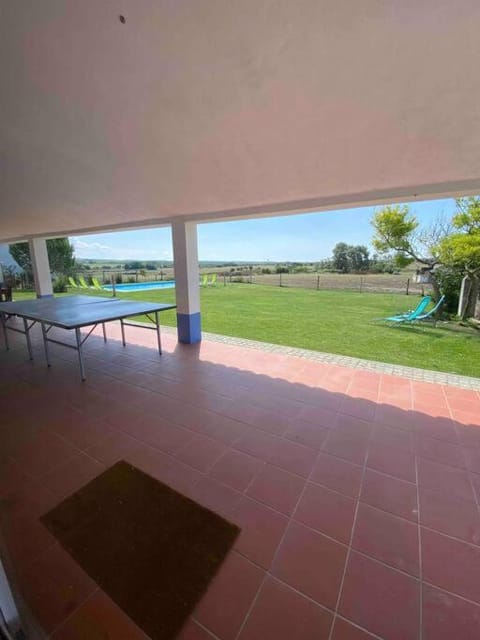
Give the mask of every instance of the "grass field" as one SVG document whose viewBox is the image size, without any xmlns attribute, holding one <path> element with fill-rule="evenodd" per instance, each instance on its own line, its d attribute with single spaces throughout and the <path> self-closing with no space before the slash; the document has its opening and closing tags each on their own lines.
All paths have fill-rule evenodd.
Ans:
<svg viewBox="0 0 480 640">
<path fill-rule="evenodd" d="M 480 377 L 480 332 L 474 329 L 461 327 L 456 323 L 439 323 L 435 329 L 432 325 L 390 327 L 374 320 L 417 306 L 418 296 L 340 291 L 321 291 L 242 284 L 220 285 L 201 289 L 202 329 L 208 332 L 333 353 L 422 368 Z M 175 302 L 174 289 L 120 294 L 122 298 L 167 302 Z M 175 311 L 161 313 L 162 324 L 176 325 Z M 15 299 L 26 296 L 16 294 Z"/>
</svg>

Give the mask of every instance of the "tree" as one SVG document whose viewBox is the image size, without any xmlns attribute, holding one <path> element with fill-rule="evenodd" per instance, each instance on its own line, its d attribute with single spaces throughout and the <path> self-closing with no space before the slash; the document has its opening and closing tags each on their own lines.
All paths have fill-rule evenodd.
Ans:
<svg viewBox="0 0 480 640">
<path fill-rule="evenodd" d="M 346 273 L 349 271 L 349 258 L 348 254 L 350 246 L 345 243 L 341 242 L 337 243 L 333 249 L 333 258 L 332 260 L 334 269 L 341 272 Z"/>
<path fill-rule="evenodd" d="M 124 270 L 139 270 L 144 268 L 145 266 L 143 262 L 139 261 L 131 261 L 133 262 L 126 263 L 122 266 L 124 266 Z"/>
<path fill-rule="evenodd" d="M 352 271 L 366 271 L 369 267 L 369 252 L 366 246 L 360 245 L 354 246 L 341 242 L 336 244 L 333 250 L 333 256 L 331 262 L 334 269 L 343 273 L 348 273 Z"/>
<path fill-rule="evenodd" d="M 371 222 L 375 231 L 372 243 L 375 249 L 383 254 L 394 253 L 395 261 L 398 267 L 403 267 L 414 261 L 426 266 L 430 272 L 436 300 L 440 297 L 439 287 L 435 273 L 435 267 L 441 262 L 436 247 L 452 232 L 450 223 L 439 217 L 436 222 L 426 228 L 421 229 L 417 218 L 410 213 L 408 205 L 393 205 L 383 207 L 376 211 Z"/>
<path fill-rule="evenodd" d="M 67 238 L 54 238 L 46 241 L 50 267 L 51 271 L 59 275 L 70 275 L 75 266 L 74 248 Z M 28 242 L 23 242 L 10 245 L 9 252 L 12 257 L 19 265 L 23 270 L 30 281 L 33 281 L 33 269 Z"/>
<path fill-rule="evenodd" d="M 64 238 L 47 239 L 47 248 L 50 267 L 51 271 L 58 275 L 71 275 L 75 266 L 74 247 L 65 236 Z"/>
<path fill-rule="evenodd" d="M 452 220 L 453 226 L 458 232 L 450 234 L 439 242 L 436 249 L 439 261 L 453 269 L 461 269 L 471 283 L 467 296 L 467 301 L 462 311 L 462 319 L 474 316 L 480 288 L 480 197 L 469 197 L 456 199 L 457 211 Z"/>
<path fill-rule="evenodd" d="M 369 266 L 369 252 L 366 246 L 362 245 L 358 245 L 356 246 L 350 246 L 348 249 L 347 254 L 349 262 L 349 271 L 364 271 L 368 270 Z"/>
<path fill-rule="evenodd" d="M 14 259 L 24 272 L 27 278 L 27 280 L 31 282 L 33 279 L 33 271 L 31 259 L 28 242 L 23 242 L 19 243 L 16 243 L 9 246 L 9 252 L 12 258 Z"/>
</svg>

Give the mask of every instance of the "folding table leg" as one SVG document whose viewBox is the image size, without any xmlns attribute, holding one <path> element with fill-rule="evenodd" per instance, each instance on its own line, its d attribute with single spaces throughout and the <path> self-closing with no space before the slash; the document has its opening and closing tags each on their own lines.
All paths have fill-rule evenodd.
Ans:
<svg viewBox="0 0 480 640">
<path fill-rule="evenodd" d="M 28 322 L 26 318 L 23 318 L 23 321 L 25 333 L 27 344 L 29 355 L 29 359 L 33 361 L 33 355 L 31 342 L 29 330 Z"/>
<path fill-rule="evenodd" d="M 160 355 L 162 354 L 161 341 L 160 328 L 159 317 L 159 313 L 155 311 L 155 319 L 156 329 L 157 335 L 158 349 Z"/>
<path fill-rule="evenodd" d="M 8 332 L 6 324 L 8 322 L 4 313 L 0 314 L 3 329 L 5 345 L 6 350 L 9 350 Z"/>
<path fill-rule="evenodd" d="M 81 333 L 79 328 L 76 328 L 75 330 L 77 346 L 78 355 L 79 359 L 79 363 L 82 382 L 86 379 L 83 360 L 82 347 Z"/>
<path fill-rule="evenodd" d="M 125 331 L 123 319 L 120 319 L 121 327 L 122 339 L 122 343 L 124 347 L 126 346 L 125 333 Z"/>
<path fill-rule="evenodd" d="M 106 333 L 105 323 L 102 323 L 103 333 L 104 342 L 106 343 L 107 342 L 107 338 Z"/>
<path fill-rule="evenodd" d="M 45 325 L 42 321 L 41 326 L 42 331 L 44 346 L 45 356 L 48 368 L 49 367 L 51 366 L 50 361 L 48 342 L 47 332 L 45 326 Z"/>
</svg>

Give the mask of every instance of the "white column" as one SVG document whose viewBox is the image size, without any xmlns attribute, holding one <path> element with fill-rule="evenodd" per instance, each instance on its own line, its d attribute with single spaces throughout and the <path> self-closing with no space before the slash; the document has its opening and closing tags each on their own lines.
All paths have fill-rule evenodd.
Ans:
<svg viewBox="0 0 480 640">
<path fill-rule="evenodd" d="M 174 261 L 176 295 L 177 311 L 177 329 L 179 342 L 190 344 L 199 342 L 201 338 L 201 326 L 199 280 L 197 229 L 196 223 L 174 222 L 172 226 L 172 234 Z"/>
<path fill-rule="evenodd" d="M 48 297 L 53 296 L 52 282 L 51 278 L 49 262 L 47 248 L 45 239 L 41 238 L 29 240 L 29 248 L 31 258 L 37 298 Z"/>
</svg>

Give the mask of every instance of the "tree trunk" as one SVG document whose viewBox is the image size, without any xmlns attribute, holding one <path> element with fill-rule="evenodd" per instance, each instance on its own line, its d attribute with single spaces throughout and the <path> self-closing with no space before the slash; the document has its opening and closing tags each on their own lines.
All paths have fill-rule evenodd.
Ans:
<svg viewBox="0 0 480 640">
<path fill-rule="evenodd" d="M 462 315 L 462 320 L 475 316 L 476 307 L 478 299 L 480 286 L 479 277 L 477 274 L 469 274 L 469 278 L 471 283 L 470 289 L 468 293 L 468 300 L 465 306 L 464 311 Z"/>
<path fill-rule="evenodd" d="M 436 303 L 440 298 L 441 296 L 441 293 L 436 275 L 434 271 L 430 271 L 431 278 L 431 282 L 433 290 L 433 296 Z"/>
</svg>

